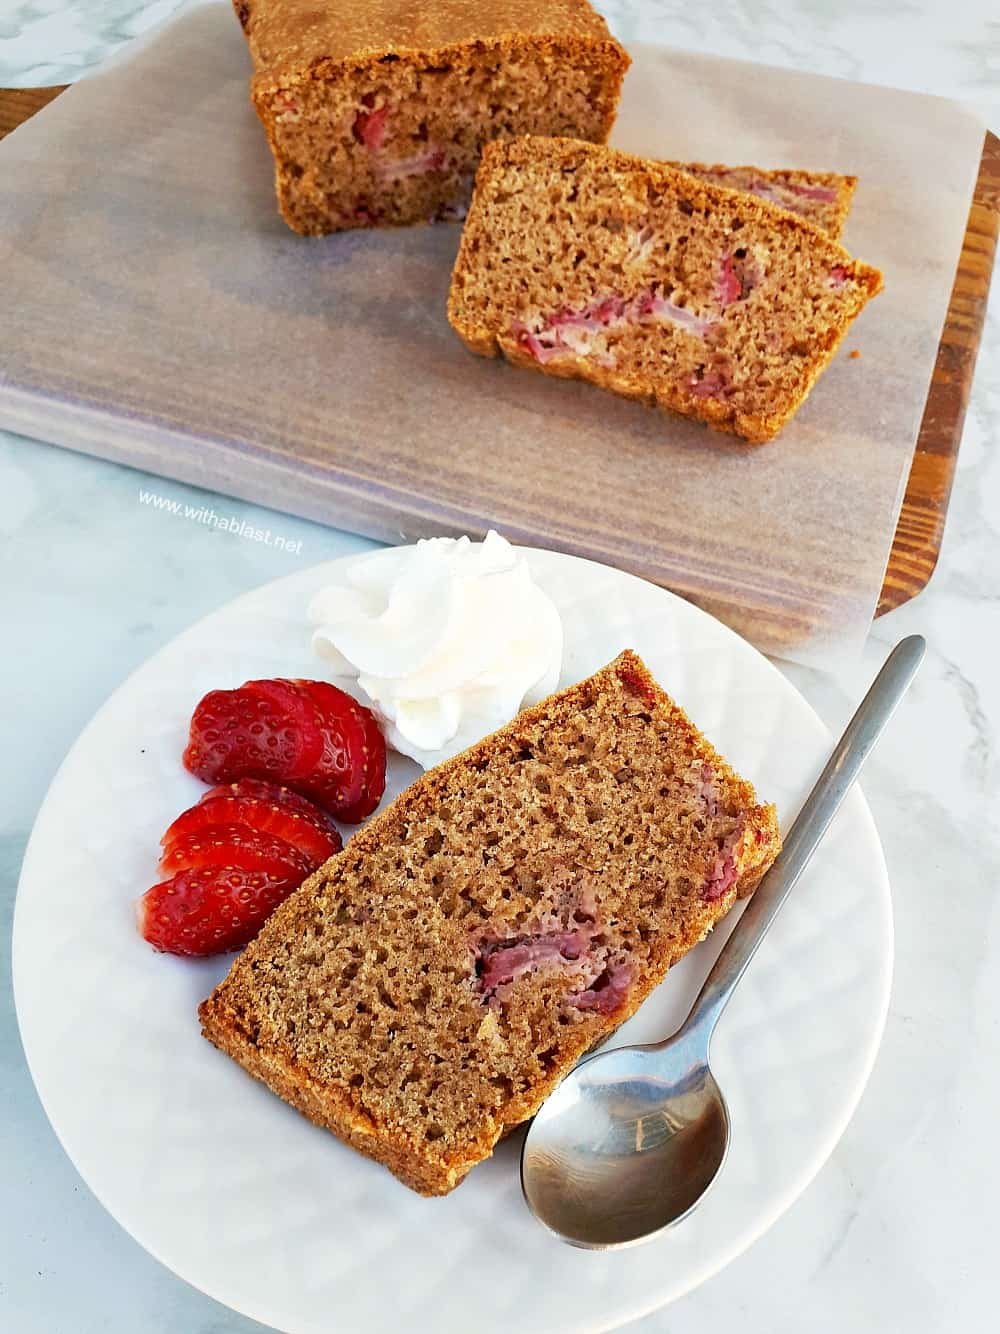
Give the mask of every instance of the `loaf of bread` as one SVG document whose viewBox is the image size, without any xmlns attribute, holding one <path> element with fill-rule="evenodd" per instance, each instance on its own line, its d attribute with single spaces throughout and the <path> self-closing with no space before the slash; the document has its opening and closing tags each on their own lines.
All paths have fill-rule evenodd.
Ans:
<svg viewBox="0 0 1000 1334">
<path fill-rule="evenodd" d="M 714 185 L 676 168 L 571 139 L 518 138 L 486 145 L 453 274 L 448 305 L 449 321 L 471 350 L 561 377 L 583 379 L 626 396 L 685 414 L 758 444 L 771 439 L 799 408 L 864 304 L 882 288 L 882 274 L 852 257 L 813 224 L 758 196 Z"/>
<path fill-rule="evenodd" d="M 531 1116 L 575 1061 L 631 1015 L 667 972 L 759 880 L 780 849 L 777 820 L 652 679 L 638 656 L 627 651 L 599 673 L 525 711 L 502 730 L 420 778 L 281 906 L 200 1010 L 204 1035 L 287 1101 L 423 1194 L 446 1194 L 492 1149 L 503 1133 Z"/>
<path fill-rule="evenodd" d="M 563 135 L 604 142 L 615 117 L 621 82 L 630 59 L 586 0 L 436 0 L 431 4 L 353 0 L 348 6 L 313 0 L 233 0 L 253 58 L 252 98 L 274 154 L 279 207 L 285 220 L 298 233 L 316 235 L 349 228 L 463 217 L 483 143 L 493 138 L 520 134 Z"/>
<path fill-rule="evenodd" d="M 828 172 L 814 172 L 799 170 L 768 170 L 753 166 L 708 165 L 701 163 L 669 162 L 668 164 L 715 185 L 743 191 L 769 201 L 807 219 L 835 240 L 839 238 L 850 209 L 857 182 L 857 177 Z"/>
</svg>

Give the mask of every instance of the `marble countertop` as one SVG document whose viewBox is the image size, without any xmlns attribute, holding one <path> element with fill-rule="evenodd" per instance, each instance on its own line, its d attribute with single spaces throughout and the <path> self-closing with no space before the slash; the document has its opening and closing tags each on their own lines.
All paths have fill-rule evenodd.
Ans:
<svg viewBox="0 0 1000 1334">
<path fill-rule="evenodd" d="M 924 595 L 876 623 L 862 659 L 832 676 L 798 667 L 785 670 L 834 731 L 844 723 L 889 646 L 905 633 L 921 632 L 930 642 L 929 659 L 866 772 L 864 788 L 881 832 L 892 881 L 896 924 L 896 969 L 888 1028 L 871 1081 L 847 1133 L 812 1186 L 765 1237 L 721 1274 L 667 1310 L 629 1327 L 647 1334 L 702 1334 L 738 1322 L 746 1334 L 835 1334 L 904 1329 L 920 1334 L 995 1327 L 992 1201 L 1000 1194 L 1000 1159 L 993 1147 L 1000 1093 L 1000 1030 L 994 998 L 1000 973 L 1000 810 L 995 739 L 1000 712 L 1000 517 L 1000 289 L 996 285 L 979 362 L 940 566 Z M 4 1107 L 0 1130 L 0 1328 L 21 1334 L 241 1334 L 262 1328 L 198 1294 L 142 1251 L 100 1207 L 65 1158 L 39 1106 L 20 1050 L 9 984 L 10 921 L 20 860 L 37 808 L 66 749 L 104 698 L 148 655 L 197 617 L 247 589 L 294 568 L 371 545 L 360 538 L 162 481 L 152 485 L 170 498 L 213 504 L 281 536 L 292 550 L 258 545 L 139 504 L 145 475 L 0 432 L 0 617 L 8 647 L 0 663 L 5 708 L 0 839 L 0 906 L 4 980 L 0 992 L 0 1057 Z M 729 0 L 704 9 L 663 0 L 601 0 L 617 35 L 933 92 L 972 102 L 1000 130 L 1000 27 L 993 4 L 910 0 L 903 11 L 888 0 L 813 1 Z M 0 85 L 28 86 L 72 80 L 176 7 L 172 0 L 30 0 L 0 13 Z"/>
</svg>

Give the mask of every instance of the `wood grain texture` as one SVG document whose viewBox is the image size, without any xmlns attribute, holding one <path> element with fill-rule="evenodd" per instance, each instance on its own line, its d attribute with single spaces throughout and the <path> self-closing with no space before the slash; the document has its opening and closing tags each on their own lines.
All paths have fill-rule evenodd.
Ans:
<svg viewBox="0 0 1000 1334">
<path fill-rule="evenodd" d="M 878 605 L 878 615 L 901 605 L 921 591 L 930 579 L 939 555 L 959 447 L 983 328 L 1000 227 L 1000 140 L 990 132 L 985 140 L 980 171 L 969 216 L 962 252 L 909 478 Z M 58 88 L 0 90 L 0 139 L 51 101 L 64 89 Z"/>
<path fill-rule="evenodd" d="M 879 615 L 908 601 L 926 586 L 937 563 L 970 391 L 983 329 L 1000 228 L 1000 139 L 988 132 L 958 268 L 905 495 L 878 606 Z"/>
<path fill-rule="evenodd" d="M 65 89 L 62 85 L 56 87 L 28 89 L 0 89 L 0 139 L 46 105 Z"/>
</svg>

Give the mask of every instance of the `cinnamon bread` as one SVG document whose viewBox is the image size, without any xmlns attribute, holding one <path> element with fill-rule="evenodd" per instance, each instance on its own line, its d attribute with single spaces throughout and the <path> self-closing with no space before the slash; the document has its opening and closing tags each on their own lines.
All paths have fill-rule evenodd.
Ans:
<svg viewBox="0 0 1000 1334">
<path fill-rule="evenodd" d="M 586 0 L 437 0 L 425 6 L 413 0 L 389 4 L 374 0 L 337 4 L 322 0 L 233 0 L 255 64 L 250 93 L 274 154 L 279 208 L 289 227 L 313 236 L 347 228 L 411 223 L 464 216 L 482 144 L 492 138 L 519 134 L 566 135 L 604 142 L 615 116 L 621 82 L 630 59 Z"/>
<path fill-rule="evenodd" d="M 500 731 L 420 778 L 283 904 L 200 1009 L 204 1035 L 287 1101 L 423 1194 L 443 1194 L 455 1187 L 509 1129 L 530 1117 L 573 1063 L 626 1019 L 679 959 L 759 880 L 780 849 L 777 820 L 652 679 L 639 658 L 628 650 L 599 673 L 525 711 Z"/>
<path fill-rule="evenodd" d="M 862 307 L 882 286 L 882 274 L 854 258 L 811 223 L 762 198 L 711 184 L 668 165 L 569 139 L 518 138 L 486 145 L 454 270 L 448 304 L 448 320 L 472 351 L 565 378 L 576 378 L 687 415 L 756 443 L 770 440 L 799 408 Z"/>
</svg>

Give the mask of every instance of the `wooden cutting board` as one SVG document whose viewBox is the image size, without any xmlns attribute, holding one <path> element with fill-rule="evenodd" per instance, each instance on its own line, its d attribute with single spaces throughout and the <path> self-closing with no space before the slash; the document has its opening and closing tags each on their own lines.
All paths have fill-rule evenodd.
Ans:
<svg viewBox="0 0 1000 1334">
<path fill-rule="evenodd" d="M 1000 140 L 992 133 L 986 134 L 981 164 L 936 364 L 878 607 L 878 615 L 907 602 L 926 586 L 938 560 L 967 406 L 983 330 L 1000 229 Z"/>
<path fill-rule="evenodd" d="M 1000 226 L 1000 139 L 987 133 L 964 242 L 909 478 L 878 606 L 879 615 L 913 598 L 928 582 L 938 558 L 968 400 L 981 339 Z M 62 87 L 24 90 L 0 90 L 0 137 L 10 132 L 63 91 Z"/>
</svg>

